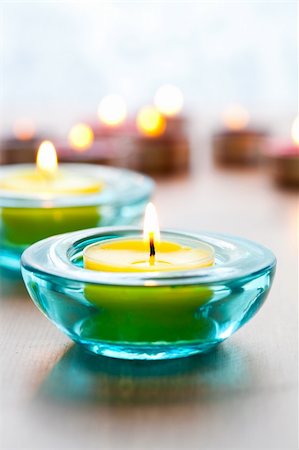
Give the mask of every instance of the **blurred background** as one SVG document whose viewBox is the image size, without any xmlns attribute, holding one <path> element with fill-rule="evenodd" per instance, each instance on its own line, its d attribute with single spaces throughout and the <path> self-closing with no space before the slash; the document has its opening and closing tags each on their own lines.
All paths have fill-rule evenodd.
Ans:
<svg viewBox="0 0 299 450">
<path fill-rule="evenodd" d="M 192 155 L 196 154 L 196 160 L 214 151 L 211 145 L 201 145 L 200 140 L 208 139 L 208 143 L 223 127 L 238 128 L 251 127 L 251 131 L 290 140 L 291 127 L 297 113 L 297 69 L 296 2 L 215 2 L 211 3 L 147 2 L 139 5 L 134 2 L 25 2 L 2 3 L 1 88 L 1 163 L 32 161 L 41 139 L 53 139 L 61 152 L 60 160 L 81 160 L 133 167 L 149 173 L 183 171 L 195 164 Z M 138 113 L 146 105 L 153 105 L 158 88 L 170 84 L 178 88 L 180 97 L 170 114 L 183 116 L 179 128 L 183 133 L 182 143 L 166 154 L 177 162 L 167 169 L 161 155 L 155 157 L 156 162 L 140 164 L 145 152 L 163 153 L 165 147 L 172 148 L 178 123 L 154 134 L 169 136 L 163 143 L 153 139 L 151 134 L 136 125 Z M 71 140 L 70 131 L 77 123 L 89 125 L 92 129 L 76 129 Z M 117 96 L 107 101 L 101 118 L 99 106 L 105 97 L 111 95 Z M 166 110 L 173 101 L 173 91 L 164 95 Z M 112 110 L 117 123 L 105 122 Z M 160 111 L 163 115 L 163 93 Z M 234 117 L 225 120 L 227 112 Z M 160 119 L 146 117 L 145 121 Z M 235 146 L 229 141 L 228 147 Z"/>
<path fill-rule="evenodd" d="M 146 2 L 139 5 L 134 2 L 38 2 L 25 2 L 6 2 L 2 7 L 3 40 L 1 48 L 2 60 L 1 82 L 2 90 L 2 135 L 11 132 L 14 123 L 21 118 L 31 119 L 38 130 L 65 135 L 73 122 L 94 116 L 101 98 L 114 92 L 123 96 L 132 114 L 144 103 L 150 102 L 155 92 L 161 84 L 172 83 L 179 86 L 185 97 L 185 107 L 200 115 L 201 121 L 216 120 L 230 102 L 241 103 L 250 111 L 254 119 L 279 126 L 279 131 L 287 133 L 289 124 L 297 112 L 296 23 L 296 2 L 272 2 L 270 8 L 268 2 L 180 3 L 158 2 Z"/>
</svg>

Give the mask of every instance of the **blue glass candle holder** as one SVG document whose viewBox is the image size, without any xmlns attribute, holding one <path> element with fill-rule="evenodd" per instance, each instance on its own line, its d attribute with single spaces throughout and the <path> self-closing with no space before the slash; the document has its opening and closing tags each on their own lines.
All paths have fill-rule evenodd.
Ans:
<svg viewBox="0 0 299 450">
<path fill-rule="evenodd" d="M 128 225 L 136 223 L 144 213 L 144 209 L 153 192 L 154 184 L 150 178 L 132 171 L 112 167 L 83 164 L 60 164 L 61 169 L 90 177 L 103 183 L 104 187 L 100 192 L 81 195 L 54 195 L 35 193 L 18 192 L 0 188 L 0 266 L 12 269 L 20 270 L 20 256 L 25 249 L 35 242 L 53 235 L 99 226 L 116 225 Z M 8 177 L 19 171 L 33 166 L 21 164 L 16 166 L 4 166 L 0 168 L 0 182 L 2 177 Z"/>
<path fill-rule="evenodd" d="M 96 354 L 125 359 L 162 359 L 182 357 L 209 351 L 227 338 L 254 316 L 264 302 L 271 285 L 276 263 L 275 257 L 271 251 L 253 242 L 235 237 L 207 233 L 195 234 L 171 231 L 162 231 L 162 239 L 194 247 L 203 242 L 213 247 L 215 252 L 215 266 L 192 270 L 168 272 L 141 272 L 127 273 L 94 271 L 83 268 L 83 250 L 88 245 L 117 238 L 134 238 L 141 235 L 141 229 L 126 227 L 112 227 L 71 233 L 46 239 L 31 246 L 22 254 L 22 273 L 27 288 L 34 302 L 43 313 L 74 341 Z"/>
</svg>

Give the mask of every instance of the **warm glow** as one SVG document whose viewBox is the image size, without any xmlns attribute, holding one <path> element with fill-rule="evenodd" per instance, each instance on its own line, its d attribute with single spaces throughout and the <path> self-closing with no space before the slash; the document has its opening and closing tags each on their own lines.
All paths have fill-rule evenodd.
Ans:
<svg viewBox="0 0 299 450">
<path fill-rule="evenodd" d="M 13 132 L 17 139 L 24 141 L 32 139 L 35 135 L 36 131 L 33 121 L 29 119 L 23 118 L 25 119 L 21 119 L 17 120 L 13 126 Z"/>
<path fill-rule="evenodd" d="M 55 148 L 52 142 L 48 141 L 43 141 L 39 147 L 37 154 L 36 163 L 38 169 L 41 174 L 46 177 L 52 177 L 56 174 L 58 165 L 57 156 Z"/>
<path fill-rule="evenodd" d="M 226 110 L 224 114 L 223 115 L 223 120 L 224 124 L 228 129 L 236 131 L 246 128 L 249 122 L 249 115 L 247 110 L 241 106 L 239 105 L 230 105 Z"/>
<path fill-rule="evenodd" d="M 159 112 L 169 117 L 174 116 L 180 113 L 182 109 L 184 100 L 183 99 L 183 95 L 179 88 L 171 84 L 167 84 L 160 87 L 157 91 L 155 95 L 154 100 L 155 105 Z"/>
<path fill-rule="evenodd" d="M 87 125 L 83 123 L 79 123 L 79 124 L 74 125 L 71 129 L 69 133 L 68 138 L 70 145 L 77 151 L 84 151 L 91 147 L 92 144 L 94 139 L 94 134 L 91 128 Z"/>
<path fill-rule="evenodd" d="M 124 100 L 121 96 L 117 95 L 109 95 L 104 97 L 100 103 L 98 110 L 98 116 L 101 122 L 106 125 L 114 127 L 120 125 L 125 121 L 127 114 L 127 110 L 126 105 Z"/>
<path fill-rule="evenodd" d="M 165 119 L 161 113 L 154 107 L 150 106 L 146 106 L 139 111 L 137 117 L 137 126 L 140 132 L 145 135 L 153 137 L 159 136 L 163 134 L 166 128 L 166 123 Z"/>
<path fill-rule="evenodd" d="M 158 218 L 155 206 L 151 203 L 148 203 L 147 208 L 146 206 L 144 221 L 143 234 L 143 238 L 146 243 L 149 243 L 151 236 L 153 239 L 154 243 L 156 243 L 160 242 L 160 234 Z"/>
<path fill-rule="evenodd" d="M 292 125 L 291 133 L 292 139 L 295 144 L 299 146 L 299 116 L 297 116 L 294 121 Z"/>
</svg>

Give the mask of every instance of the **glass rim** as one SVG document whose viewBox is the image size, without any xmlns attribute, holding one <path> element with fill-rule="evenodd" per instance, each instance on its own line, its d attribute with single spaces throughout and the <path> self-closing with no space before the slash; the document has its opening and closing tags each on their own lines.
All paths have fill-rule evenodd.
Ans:
<svg viewBox="0 0 299 450">
<path fill-rule="evenodd" d="M 108 187 L 111 186 L 110 193 L 108 188 L 95 193 L 54 195 L 33 193 L 26 193 L 0 188 L 0 207 L 25 209 L 28 208 L 50 208 L 73 207 L 104 206 L 124 205 L 136 202 L 148 197 L 154 189 L 155 185 L 154 181 L 148 176 L 129 169 L 117 167 L 92 164 L 78 163 L 58 163 L 61 169 L 69 169 L 86 174 L 91 175 L 96 179 L 106 182 Z M 7 176 L 17 170 L 34 168 L 36 164 L 13 164 L 0 166 L 0 178 Z M 116 183 L 122 183 L 118 191 L 113 193 L 111 189 L 116 186 Z"/>
<path fill-rule="evenodd" d="M 243 277 L 254 278 L 261 272 L 275 267 L 276 259 L 271 250 L 253 241 L 225 234 L 205 232 L 195 233 L 168 229 L 162 230 L 161 235 L 186 240 L 200 241 L 212 246 L 215 251 L 216 265 L 198 269 L 162 272 L 102 272 L 80 267 L 72 262 L 71 258 L 75 253 L 75 245 L 84 248 L 98 238 L 118 238 L 117 233 L 121 234 L 123 237 L 142 232 L 141 228 L 135 227 L 116 227 L 95 228 L 73 232 L 47 238 L 34 244 L 25 250 L 21 258 L 22 269 L 46 275 L 60 279 L 65 279 L 78 282 L 109 286 L 114 285 L 126 287 L 132 286 L 146 286 L 150 287 L 184 285 L 216 283 L 227 281 L 234 281 Z"/>
</svg>

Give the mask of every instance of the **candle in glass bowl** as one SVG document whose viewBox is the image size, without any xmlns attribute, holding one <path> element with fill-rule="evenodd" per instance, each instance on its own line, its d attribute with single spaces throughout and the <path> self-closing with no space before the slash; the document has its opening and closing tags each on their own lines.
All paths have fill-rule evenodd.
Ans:
<svg viewBox="0 0 299 450">
<path fill-rule="evenodd" d="M 272 177 L 277 184 L 286 186 L 295 187 L 299 187 L 299 116 L 297 116 L 293 123 L 291 132 L 292 140 L 291 142 L 281 142 L 277 140 L 270 143 L 269 147 L 265 153 L 265 158 L 268 164 Z"/>
<path fill-rule="evenodd" d="M 116 223 L 126 225 L 134 223 L 141 217 L 153 191 L 154 184 L 150 178 L 128 170 L 88 164 L 57 164 L 55 150 L 52 144 L 48 143 L 42 146 L 37 159 L 39 165 L 13 165 L 0 167 L 0 265 L 12 269 L 20 270 L 20 255 L 31 244 L 46 237 L 67 232 L 100 226 L 110 226 Z"/>
<path fill-rule="evenodd" d="M 22 254 L 22 272 L 26 286 L 33 300 L 40 310 L 73 341 L 80 344 L 93 353 L 118 358 L 150 360 L 182 357 L 209 351 L 229 337 L 254 316 L 263 304 L 270 289 L 275 271 L 276 261 L 272 252 L 257 243 L 238 237 L 203 233 L 197 234 L 172 230 L 162 230 L 160 240 L 158 230 L 146 220 L 144 234 L 139 228 L 118 226 L 83 230 L 49 238 L 34 244 Z M 139 242 L 137 250 L 132 243 Z M 155 265 L 161 269 L 155 272 Z"/>
<path fill-rule="evenodd" d="M 223 120 L 225 128 L 214 135 L 213 140 L 213 147 L 215 162 L 221 165 L 256 165 L 260 160 L 265 142 L 265 134 L 263 131 L 249 127 L 249 114 L 241 105 L 232 105 L 224 112 Z"/>
<path fill-rule="evenodd" d="M 148 283 L 152 288 L 137 287 L 133 289 L 89 285 L 85 286 L 85 294 L 89 301 L 101 309 L 100 313 L 86 320 L 81 326 L 81 337 L 96 336 L 99 340 L 133 342 L 138 340 L 148 342 L 157 340 L 168 342 L 175 341 L 178 335 L 182 340 L 203 339 L 215 333 L 215 323 L 208 318 L 196 316 L 196 311 L 199 306 L 208 302 L 212 295 L 211 290 L 206 286 L 197 287 L 187 301 L 183 301 L 186 294 L 184 287 L 173 289 L 166 288 L 158 291 L 154 289 L 155 283 Z M 179 272 L 209 267 L 214 264 L 214 250 L 210 245 L 199 241 L 184 243 L 173 240 L 161 240 L 155 209 L 152 204 L 148 204 L 145 214 L 143 237 L 112 239 L 98 243 L 94 243 L 86 247 L 83 254 L 84 268 L 100 272 L 143 273 Z"/>
<path fill-rule="evenodd" d="M 40 146 L 37 154 L 36 165 L 12 165 L 9 174 L 0 178 L 0 189 L 2 194 L 8 198 L 15 198 L 24 203 L 24 207 L 3 207 L 1 211 L 1 242 L 13 247 L 21 246 L 25 247 L 36 241 L 55 234 L 96 226 L 99 219 L 99 210 L 96 206 L 76 207 L 57 207 L 53 205 L 57 199 L 71 197 L 75 198 L 100 192 L 103 187 L 102 182 L 88 175 L 81 173 L 75 169 L 59 168 L 55 148 L 50 141 L 44 141 Z M 44 207 L 27 207 L 28 199 L 42 202 Z"/>
</svg>

